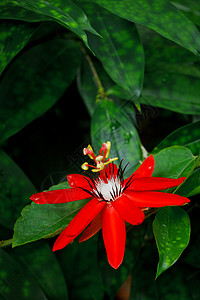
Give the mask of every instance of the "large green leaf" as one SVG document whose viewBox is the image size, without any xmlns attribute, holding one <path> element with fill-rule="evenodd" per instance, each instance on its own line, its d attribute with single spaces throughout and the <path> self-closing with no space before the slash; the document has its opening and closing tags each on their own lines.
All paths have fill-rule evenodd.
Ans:
<svg viewBox="0 0 200 300">
<path fill-rule="evenodd" d="M 140 102 L 146 104 L 153 106 L 159 107 L 178 112 L 186 114 L 200 114 L 200 100 L 199 96 L 200 90 L 200 79 L 195 76 L 183 75 L 163 72 L 159 73 L 155 72 L 155 73 L 148 74 L 145 78 L 143 93 L 143 97 Z"/>
<path fill-rule="evenodd" d="M 129 99 L 130 99 L 137 103 L 140 95 L 143 83 L 144 61 L 144 55 L 142 46 L 135 25 L 114 15 L 110 12 L 94 4 L 80 0 L 76 2 L 80 3 L 90 20 L 93 27 L 99 32 L 102 37 L 99 37 L 92 34 L 88 34 L 88 42 L 90 47 L 102 63 L 105 69 L 109 75 L 115 82 L 129 93 Z"/>
<path fill-rule="evenodd" d="M 35 13 L 22 7 L 18 6 L 19 4 L 17 1 L 1 0 L 0 5 L 0 19 L 10 19 L 26 21 L 31 22 L 36 22 L 48 19 L 46 16 L 41 14 Z"/>
<path fill-rule="evenodd" d="M 21 210 L 27 202 L 27 197 L 36 191 L 33 185 L 23 172 L 7 154 L 0 149 L 0 210 L 1 214 L 0 219 L 0 224 L 8 228 L 12 229 L 16 220 L 20 215 Z"/>
<path fill-rule="evenodd" d="M 197 169 L 192 173 L 190 177 L 188 177 L 184 183 L 180 188 L 178 192 L 180 194 L 178 195 L 190 197 L 196 195 L 200 193 L 200 169 Z"/>
<path fill-rule="evenodd" d="M 41 14 L 35 13 L 31 11 L 14 4 L 10 2 L 1 0 L 0 5 L 0 19 L 9 19 L 20 20 L 30 22 L 37 22 L 47 20 L 51 19 L 50 18 L 46 16 Z"/>
<path fill-rule="evenodd" d="M 185 14 L 188 18 L 189 19 L 195 24 L 199 26 L 200 24 L 200 8 L 199 1 L 193 0 L 177 0 L 173 1 L 173 4 Z"/>
<path fill-rule="evenodd" d="M 155 265 L 156 257 L 155 255 L 156 251 L 155 247 L 150 238 L 148 234 L 147 234 L 138 258 L 136 265 L 133 270 L 131 274 L 132 279 L 131 286 L 131 292 L 130 299 L 138 300 L 142 299 L 143 300 L 160 300 L 159 296 L 157 292 L 157 281 L 154 280 L 155 276 Z"/>
<path fill-rule="evenodd" d="M 140 37 L 141 38 L 145 53 L 145 72 L 147 73 L 158 72 L 158 70 L 163 71 L 164 68 L 166 72 L 171 73 L 177 71 L 182 71 L 188 67 L 187 69 L 194 69 L 194 62 L 199 61 L 199 56 L 193 54 L 186 49 L 171 41 L 165 38 L 154 31 L 141 25 L 137 25 Z M 194 75 L 191 72 L 190 75 Z"/>
<path fill-rule="evenodd" d="M 154 279 L 156 270 L 155 266 L 155 262 L 157 259 L 157 255 L 156 250 L 153 243 L 151 239 L 147 236 L 142 249 L 140 256 L 134 269 L 132 273 L 131 295 L 129 299 L 140 300 L 173 300 L 186 300 L 191 298 L 191 291 L 188 285 L 187 279 L 191 277 L 189 273 L 187 277 L 185 272 L 183 272 L 183 268 L 179 268 L 178 262 L 159 277 L 155 281 Z"/>
<path fill-rule="evenodd" d="M 186 250 L 183 255 L 183 261 L 190 265 L 191 266 L 195 267 L 195 271 L 198 267 L 200 272 L 200 258 L 199 254 L 200 250 L 200 236 L 199 217 L 199 207 L 196 206 L 191 215 L 191 233 L 190 242 Z"/>
<path fill-rule="evenodd" d="M 5 21 L 0 23 L 0 54 L 1 52 L 0 60 L 0 74 L 2 73 L 4 69 L 7 65 L 12 59 L 26 44 L 36 29 L 36 28 L 37 27 L 27 23 L 22 23 L 9 21 Z"/>
<path fill-rule="evenodd" d="M 182 300 L 192 299 L 196 299 L 192 297 L 194 294 L 189 284 L 190 277 L 194 276 L 195 272 L 191 272 L 194 274 L 191 274 L 190 270 L 185 270 L 187 269 L 176 264 L 175 266 L 174 266 L 160 277 L 156 280 L 157 286 L 157 295 L 159 295 L 158 299 L 167 300 L 177 300 L 184 299 Z"/>
<path fill-rule="evenodd" d="M 26 270 L 32 277 L 36 283 L 40 286 L 45 294 L 49 300 L 68 300 L 68 294 L 67 290 L 66 283 L 61 267 L 55 255 L 52 251 L 48 244 L 45 242 L 40 241 L 40 242 L 32 244 L 27 245 L 22 247 L 18 247 L 9 251 L 9 252 Z"/>
<path fill-rule="evenodd" d="M 110 155 L 111 158 L 118 157 L 118 163 L 123 159 L 125 164 L 129 162 L 127 169 L 127 173 L 129 172 L 133 173 L 134 169 L 138 163 L 142 158 L 141 145 L 137 131 L 133 123 L 125 111 L 123 107 L 119 107 L 117 104 L 112 101 L 108 100 L 104 100 L 98 104 L 94 113 L 92 117 L 91 126 L 91 136 L 92 144 L 95 149 L 100 149 L 103 142 L 111 141 L 112 145 Z"/>
<path fill-rule="evenodd" d="M 192 169 L 195 165 L 196 161 L 196 157 L 192 155 L 191 151 L 187 148 L 179 146 L 173 146 L 168 148 L 167 148 L 154 155 L 155 161 L 155 168 L 153 174 L 153 176 L 157 177 L 161 177 L 176 178 L 183 176 L 187 176 L 188 174 Z"/>
<path fill-rule="evenodd" d="M 175 263 L 180 256 L 183 251 L 187 246 L 189 242 L 190 236 L 190 220 L 186 212 L 182 208 L 176 207 L 164 207 L 159 210 L 153 223 L 153 229 L 159 254 L 159 262 L 158 264 L 156 278 Z"/>
<path fill-rule="evenodd" d="M 154 148 L 153 152 L 155 153 L 167 147 L 175 145 L 184 146 L 190 149 L 194 155 L 198 155 L 200 152 L 200 133 L 199 129 L 200 127 L 200 121 L 196 121 L 180 128 L 179 128 L 173 132 L 168 136 L 159 144 Z"/>
<path fill-rule="evenodd" d="M 149 2 L 148 0 L 134 0 L 136 1 L 128 0 L 125 1 L 121 0 L 117 1 L 109 0 L 91 0 L 101 6 L 102 6 L 121 17 L 133 22 L 144 25 L 156 31 L 160 34 L 169 39 L 177 43 L 191 51 L 196 54 L 200 51 L 200 36 L 199 32 L 192 22 L 185 17 L 173 4 L 166 0 L 154 0 Z"/>
<path fill-rule="evenodd" d="M 21 245 L 41 239 L 50 237 L 59 233 L 67 226 L 79 209 L 83 207 L 86 202 L 82 200 L 83 201 L 77 201 L 64 204 L 48 204 L 40 205 L 33 202 L 31 205 L 27 205 L 21 212 L 21 217 L 17 221 L 14 228 L 13 247 Z M 65 182 L 52 187 L 50 190 L 63 189 L 69 188 L 68 182 Z"/>
<path fill-rule="evenodd" d="M 66 247 L 58 253 L 58 259 L 62 266 L 63 272 L 65 276 L 67 284 L 69 287 L 69 298 L 72 299 L 90 300 L 88 299 L 100 300 L 104 300 L 104 289 L 101 276 L 99 272 L 97 260 L 97 236 L 96 236 L 85 242 L 79 243 L 76 241 Z"/>
<path fill-rule="evenodd" d="M 130 273 L 133 269 L 138 259 L 141 248 L 144 241 L 144 237 L 146 232 L 146 225 L 145 223 L 139 226 L 134 226 L 128 233 L 127 231 L 126 246 L 125 253 L 122 265 L 116 270 L 111 267 L 108 262 L 104 244 L 103 243 L 103 239 L 101 235 L 99 242 L 99 248 L 98 255 L 100 268 L 105 290 L 111 299 L 115 299 L 117 293 L 119 289 L 125 281 Z"/>
<path fill-rule="evenodd" d="M 1 97 L 0 102 L 1 106 L 0 117 L 0 141 L 4 141 L 10 136 L 17 132 L 33 120 L 38 117 L 51 107 L 60 98 L 75 76 L 80 60 L 80 52 L 76 43 L 72 41 L 68 41 L 60 39 L 55 39 L 48 42 L 34 46 L 28 50 L 22 55 L 10 66 L 0 84 L 0 91 Z"/>
<path fill-rule="evenodd" d="M 57 22 L 66 27 L 76 34 L 84 41 L 86 45 L 88 45 L 87 41 L 87 37 L 84 30 L 88 30 L 95 34 L 97 34 L 95 30 L 90 26 L 90 23 L 87 17 L 81 9 L 75 4 L 69 0 L 51 0 L 47 1 L 41 0 L 36 1 L 32 0 L 20 0 L 18 1 L 12 1 L 12 3 L 16 4 L 31 11 L 47 16 L 54 19 Z"/>
<path fill-rule="evenodd" d="M 4 299 L 9 300 L 18 299 L 23 300 L 27 299 L 32 300 L 47 300 L 46 296 L 40 287 L 32 278 L 28 273 L 26 269 L 17 262 L 11 255 L 7 254 L 4 250 L 0 249 L 0 296 L 2 300 Z"/>
</svg>

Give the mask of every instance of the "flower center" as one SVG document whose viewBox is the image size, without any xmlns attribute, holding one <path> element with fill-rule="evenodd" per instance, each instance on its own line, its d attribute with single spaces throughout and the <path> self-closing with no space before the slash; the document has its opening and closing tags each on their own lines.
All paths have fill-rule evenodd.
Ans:
<svg viewBox="0 0 200 300">
<path fill-rule="evenodd" d="M 112 178 L 107 181 L 107 183 L 100 179 L 96 182 L 95 183 L 95 189 L 92 190 L 96 193 L 96 194 L 100 200 L 104 200 L 108 202 L 111 201 L 113 201 L 121 195 L 122 189 L 122 185 L 120 180 L 116 177 L 117 178 Z"/>
</svg>

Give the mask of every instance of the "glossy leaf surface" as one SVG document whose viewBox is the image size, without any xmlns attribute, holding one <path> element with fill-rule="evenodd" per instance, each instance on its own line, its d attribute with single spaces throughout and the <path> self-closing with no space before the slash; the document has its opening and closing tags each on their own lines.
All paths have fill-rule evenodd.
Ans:
<svg viewBox="0 0 200 300">
<path fill-rule="evenodd" d="M 155 264 L 155 260 L 157 259 L 157 255 L 156 250 L 151 240 L 146 239 L 144 247 L 140 253 L 140 255 L 136 265 L 132 273 L 131 292 L 130 300 L 131 299 L 141 300 L 139 299 L 148 300 L 158 300 L 162 299 L 167 300 L 173 299 L 174 300 L 184 299 L 189 299 L 191 296 L 191 290 L 188 284 L 188 278 L 191 276 L 187 276 L 183 269 L 178 265 L 173 266 L 165 272 L 159 277 L 155 281 L 155 275 L 156 271 Z"/>
<path fill-rule="evenodd" d="M 120 18 L 108 11 L 92 3 L 85 3 L 79 0 L 79 2 L 87 14 L 94 28 L 100 33 L 101 37 L 96 36 L 92 34 L 88 34 L 88 42 L 91 48 L 111 78 L 120 86 L 127 91 L 129 95 L 129 99 L 136 103 L 138 102 L 138 98 L 140 95 L 143 83 L 144 61 L 144 55 L 142 45 L 139 38 L 137 30 L 134 24 Z"/>
<path fill-rule="evenodd" d="M 158 72 L 149 74 L 145 78 L 144 87 L 141 102 L 145 104 L 163 108 L 185 114 L 200 114 L 200 102 L 199 98 L 200 88 L 200 79 L 197 77 L 189 75 L 185 75 L 166 73 L 156 73 Z"/>
<path fill-rule="evenodd" d="M 0 23 L 0 50 L 1 54 L 0 59 L 0 74 L 2 73 L 4 69 L 12 59 L 26 44 L 36 29 L 36 26 L 31 25 L 27 23 L 22 23 L 16 22 L 6 21 Z"/>
<path fill-rule="evenodd" d="M 104 296 L 104 289 L 101 276 L 100 276 L 97 259 L 97 235 L 95 237 L 85 242 L 80 243 L 76 240 L 58 253 L 58 259 L 62 266 L 63 272 L 66 279 L 67 284 L 70 288 L 69 289 L 69 299 L 75 299 L 88 300 L 88 298 L 99 300 L 103 300 Z"/>
<path fill-rule="evenodd" d="M 129 171 L 133 173 L 133 169 L 138 163 L 138 162 L 142 157 L 139 137 L 135 127 L 131 120 L 122 107 L 109 100 L 104 100 L 98 104 L 92 118 L 91 125 L 91 137 L 94 148 L 99 149 L 104 141 L 112 141 L 112 145 L 110 155 L 110 157 L 118 157 L 118 164 L 123 158 L 125 163 L 130 162 L 127 168 L 127 173 L 129 169 Z"/>
<path fill-rule="evenodd" d="M 25 21 L 30 22 L 35 22 L 47 20 L 50 19 L 46 16 L 41 14 L 39 14 L 36 12 L 31 11 L 17 5 L 16 0 L 15 3 L 12 1 L 2 0 L 0 3 L 0 13 L 1 19 L 9 19 Z"/>
<path fill-rule="evenodd" d="M 27 245 L 22 247 L 18 247 L 9 251 L 9 252 L 13 257 L 15 259 L 22 265 L 31 276 L 34 280 L 40 286 L 49 300 L 59 299 L 58 300 L 68 300 L 68 293 L 65 279 L 60 265 L 55 255 L 52 251 L 49 245 L 45 241 L 40 241 L 40 242 L 32 244 Z"/>
<path fill-rule="evenodd" d="M 178 207 L 164 207 L 159 210 L 153 223 L 153 229 L 159 254 L 159 262 L 158 264 L 156 278 L 175 263 L 180 256 L 183 251 L 187 246 L 189 242 L 190 236 L 190 220 L 186 212 L 182 208 Z"/>
<path fill-rule="evenodd" d="M 155 0 L 150 2 L 146 0 L 142 1 L 138 0 L 134 1 L 129 0 L 125 1 L 121 0 L 116 2 L 117 1 L 99 0 L 91 0 L 101 6 L 102 6 L 121 17 L 133 22 L 144 25 L 156 31 L 160 34 L 169 39 L 181 45 L 191 51 L 197 54 L 200 50 L 200 36 L 199 32 L 192 22 L 187 19 L 173 4 L 166 0 Z"/>
<path fill-rule="evenodd" d="M 6 73 L 0 84 L 0 92 L 1 96 L 0 103 L 2 108 L 0 114 L 0 141 L 3 141 L 21 129 L 33 120 L 38 117 L 51 107 L 62 95 L 73 79 L 76 73 L 79 64 L 80 54 L 77 44 L 71 41 L 67 41 L 60 39 L 56 39 L 45 43 L 34 46 L 28 50 L 15 61 Z M 18 108 L 16 112 L 16 107 Z"/>
<path fill-rule="evenodd" d="M 34 300 L 47 300 L 46 296 L 40 287 L 32 278 L 27 272 L 27 270 L 23 267 L 11 256 L 4 251 L 5 250 L 0 249 L 0 292 L 2 299 L 10 300 L 15 299 L 19 299 L 23 300 L 27 299 Z"/>
<path fill-rule="evenodd" d="M 194 155 L 198 155 L 200 152 L 200 121 L 196 121 L 180 128 L 173 132 L 163 140 L 160 144 L 155 147 L 153 151 L 154 153 L 159 151 L 167 147 L 175 145 L 184 146 L 190 149 Z"/>
<path fill-rule="evenodd" d="M 87 17 L 81 9 L 71 1 L 67 0 L 60 0 L 62 1 L 54 0 L 45 1 L 43 0 L 36 1 L 30 0 L 21 0 L 16 3 L 20 6 L 29 10 L 52 18 L 57 22 L 61 24 L 69 29 L 75 33 L 87 44 L 87 37 L 84 30 L 88 30 L 95 34 L 97 34 L 93 28 L 90 25 L 89 21 Z"/>
<path fill-rule="evenodd" d="M 28 196 L 36 192 L 35 187 L 28 178 L 12 159 L 2 150 L 0 152 L 0 209 L 1 213 L 0 224 L 8 228 L 12 229 L 16 219 L 20 216 L 20 212 L 24 205 L 26 205 L 28 201 Z"/>
<path fill-rule="evenodd" d="M 178 195 L 184 196 L 182 195 L 189 197 L 196 195 L 200 193 L 200 169 L 196 169 L 191 175 L 191 176 L 187 178 L 187 179 L 184 183 L 180 188 L 178 192 L 180 194 Z"/>
<path fill-rule="evenodd" d="M 31 205 L 27 205 L 21 212 L 21 217 L 17 221 L 14 228 L 14 240 L 13 245 L 14 247 L 38 240 L 42 238 L 47 238 L 55 235 L 61 232 L 69 223 L 73 218 L 78 211 L 80 209 L 84 206 L 86 202 L 85 200 L 81 200 L 64 204 L 47 204 L 41 205 L 33 203 Z M 61 184 L 51 187 L 52 190 L 69 188 L 69 186 L 66 182 Z"/>
<path fill-rule="evenodd" d="M 158 177 L 175 178 L 187 176 L 189 171 L 193 168 L 196 161 L 196 157 L 192 155 L 191 151 L 188 149 L 184 147 L 177 146 L 173 146 L 162 150 L 158 153 L 154 155 L 155 163 L 155 168 L 153 174 L 154 177 Z"/>
</svg>

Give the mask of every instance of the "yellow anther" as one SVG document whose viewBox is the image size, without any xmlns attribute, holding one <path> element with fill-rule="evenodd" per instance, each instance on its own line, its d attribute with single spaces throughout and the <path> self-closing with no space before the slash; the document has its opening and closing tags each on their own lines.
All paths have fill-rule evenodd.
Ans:
<svg viewBox="0 0 200 300">
<path fill-rule="evenodd" d="M 84 170 L 88 170 L 90 166 L 91 169 L 92 167 L 92 172 L 99 172 L 103 173 L 101 171 L 105 172 L 104 167 L 105 169 L 105 166 L 114 161 L 118 159 L 119 158 L 115 158 L 109 159 L 106 161 L 106 158 L 108 158 L 110 151 L 111 145 L 110 141 L 107 141 L 107 143 L 103 143 L 98 155 L 96 156 L 90 144 L 88 147 L 83 149 L 84 156 L 85 155 L 87 155 L 95 162 L 96 166 L 93 166 L 89 164 L 86 162 L 83 164 L 82 164 L 81 168 Z"/>
<path fill-rule="evenodd" d="M 82 164 L 81 167 L 83 170 L 88 170 L 88 163 L 86 162 Z"/>
<path fill-rule="evenodd" d="M 111 146 L 111 142 L 109 140 L 106 144 L 107 150 L 106 154 L 106 158 L 108 158 L 110 151 Z"/>
</svg>

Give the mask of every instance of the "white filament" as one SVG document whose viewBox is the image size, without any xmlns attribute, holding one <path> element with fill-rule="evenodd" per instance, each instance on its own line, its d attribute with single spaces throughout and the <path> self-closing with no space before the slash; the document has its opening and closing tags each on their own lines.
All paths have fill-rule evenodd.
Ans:
<svg viewBox="0 0 200 300">
<path fill-rule="evenodd" d="M 103 196 L 104 200 L 110 201 L 113 200 L 113 196 L 119 193 L 121 185 L 121 183 L 119 179 L 117 178 L 112 178 L 109 180 L 108 178 L 108 183 L 106 183 L 102 180 L 99 180 L 96 184 L 96 188 L 99 193 Z"/>
</svg>

